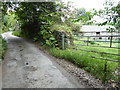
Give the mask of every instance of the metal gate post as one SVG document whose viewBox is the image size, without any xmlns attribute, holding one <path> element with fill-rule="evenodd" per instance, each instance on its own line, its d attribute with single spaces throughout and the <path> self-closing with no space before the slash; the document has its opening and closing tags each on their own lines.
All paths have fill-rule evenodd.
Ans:
<svg viewBox="0 0 120 90">
<path fill-rule="evenodd" d="M 111 35 L 110 42 L 110 47 L 112 47 L 112 37 Z"/>
<path fill-rule="evenodd" d="M 64 51 L 65 47 L 65 43 L 64 36 L 65 36 L 63 32 L 62 34 L 62 48 Z"/>
</svg>

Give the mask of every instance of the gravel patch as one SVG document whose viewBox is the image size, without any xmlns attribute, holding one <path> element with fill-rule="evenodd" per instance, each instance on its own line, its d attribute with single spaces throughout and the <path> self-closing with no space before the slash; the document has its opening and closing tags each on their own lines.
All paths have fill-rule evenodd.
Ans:
<svg viewBox="0 0 120 90">
<path fill-rule="evenodd" d="M 73 63 L 67 60 L 57 58 L 53 56 L 44 49 L 39 46 L 41 45 L 36 44 L 37 48 L 38 46 L 40 50 L 44 51 L 45 54 L 46 52 L 47 56 L 48 54 L 50 58 L 51 57 L 53 61 L 54 61 L 63 68 L 69 73 L 73 76 L 83 85 L 90 88 L 109 88 L 103 84 L 99 79 L 97 79 L 92 75 L 79 67 Z"/>
</svg>

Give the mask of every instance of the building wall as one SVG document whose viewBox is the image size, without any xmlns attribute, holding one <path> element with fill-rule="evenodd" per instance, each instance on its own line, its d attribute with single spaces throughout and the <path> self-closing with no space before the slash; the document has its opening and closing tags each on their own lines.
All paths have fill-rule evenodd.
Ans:
<svg viewBox="0 0 120 90">
<path fill-rule="evenodd" d="M 97 40 L 109 40 L 111 38 L 109 37 L 100 37 L 103 36 L 109 35 L 107 36 L 114 35 L 120 35 L 120 34 L 115 32 L 111 33 L 107 32 L 101 32 L 98 34 L 95 32 L 84 32 L 78 35 L 82 36 L 80 35 L 85 36 L 100 36 L 98 37 L 91 37 L 92 39 Z M 119 37 L 114 37 L 112 38 L 117 39 Z"/>
</svg>

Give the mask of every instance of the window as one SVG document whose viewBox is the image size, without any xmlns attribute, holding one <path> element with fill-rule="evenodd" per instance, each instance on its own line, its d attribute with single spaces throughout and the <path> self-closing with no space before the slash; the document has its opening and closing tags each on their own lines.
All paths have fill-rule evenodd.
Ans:
<svg viewBox="0 0 120 90">
<path fill-rule="evenodd" d="M 102 39 L 102 37 L 99 37 L 99 39 Z"/>
<path fill-rule="evenodd" d="M 100 32 L 96 32 L 97 36 L 99 34 L 100 36 Z"/>
</svg>

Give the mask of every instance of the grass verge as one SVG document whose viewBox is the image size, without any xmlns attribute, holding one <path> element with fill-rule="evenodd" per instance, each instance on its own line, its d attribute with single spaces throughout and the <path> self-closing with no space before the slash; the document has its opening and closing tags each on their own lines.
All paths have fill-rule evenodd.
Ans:
<svg viewBox="0 0 120 90">
<path fill-rule="evenodd" d="M 118 63 L 116 62 L 106 61 L 98 59 L 96 59 L 88 57 L 87 57 L 79 54 L 83 54 L 83 52 L 70 49 L 62 50 L 56 48 L 53 48 L 49 49 L 49 52 L 56 57 L 59 58 L 68 60 L 74 63 L 80 67 L 84 69 L 92 74 L 103 81 L 105 80 L 106 81 L 111 79 L 115 81 L 117 81 L 117 78 L 115 74 L 114 73 L 116 70 L 118 66 Z M 105 72 L 105 65 L 107 62 L 107 68 Z M 84 53 L 85 55 L 89 55 L 88 53 Z"/>
<path fill-rule="evenodd" d="M 5 50 L 7 49 L 7 44 L 5 40 L 3 39 L 1 35 L 0 36 L 0 60 L 2 60 L 4 57 Z M 1 62 L 2 61 L 0 61 L 0 62 Z"/>
<path fill-rule="evenodd" d="M 16 36 L 21 37 L 21 31 L 13 31 L 13 33 L 12 34 Z"/>
</svg>

